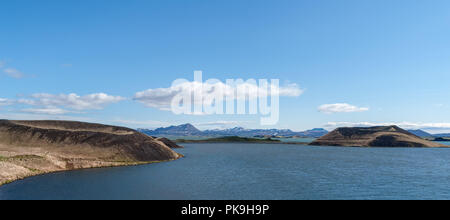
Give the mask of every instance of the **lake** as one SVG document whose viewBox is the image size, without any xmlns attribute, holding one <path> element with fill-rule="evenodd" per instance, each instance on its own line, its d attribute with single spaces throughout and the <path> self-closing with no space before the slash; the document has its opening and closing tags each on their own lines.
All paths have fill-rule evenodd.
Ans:
<svg viewBox="0 0 450 220">
<path fill-rule="evenodd" d="M 103 168 L 56 173 L 32 177 L 0 187 L 0 199 L 172 199 L 187 200 L 196 199 L 217 199 L 224 200 L 245 199 L 258 200 L 287 199 L 450 199 L 450 149 L 400 148 L 360 148 L 318 147 L 277 144 L 185 144 L 185 149 L 176 150 L 187 157 L 176 161 L 129 167 Z"/>
</svg>

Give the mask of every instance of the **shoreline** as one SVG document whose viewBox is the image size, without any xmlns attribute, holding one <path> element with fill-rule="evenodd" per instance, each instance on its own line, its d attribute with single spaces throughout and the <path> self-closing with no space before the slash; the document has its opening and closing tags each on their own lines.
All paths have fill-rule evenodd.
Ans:
<svg viewBox="0 0 450 220">
<path fill-rule="evenodd" d="M 182 142 L 174 141 L 178 144 L 194 144 L 192 143 L 199 144 L 273 144 L 292 145 L 303 145 L 307 146 L 310 144 L 306 142 L 266 142 L 233 142 L 221 141 L 223 142 L 217 141 L 212 142 L 204 141 L 192 141 L 188 140 L 190 141 L 184 141 Z"/>
<path fill-rule="evenodd" d="M 334 145 L 336 146 L 330 145 L 311 145 L 310 143 L 306 142 L 225 142 L 227 141 L 219 142 L 208 142 L 193 140 L 194 141 L 188 140 L 190 141 L 181 142 L 177 142 L 175 143 L 196 144 L 269 144 L 290 145 L 297 145 L 315 147 L 325 147 L 346 148 L 379 148 L 386 149 L 393 148 L 398 149 L 398 148 L 419 149 L 450 149 L 450 144 L 449 147 L 443 146 L 445 147 L 394 147 L 372 146 L 346 146 Z"/>
<path fill-rule="evenodd" d="M 310 143 L 308 142 L 284 142 L 280 140 L 276 139 L 268 138 L 263 139 L 247 137 L 233 136 L 227 136 L 223 137 L 219 137 L 206 139 L 197 140 L 187 139 L 181 139 L 171 140 L 174 142 L 178 144 L 189 143 L 237 143 L 256 144 L 290 144 L 303 145 L 307 145 Z"/>
<path fill-rule="evenodd" d="M 174 161 L 181 159 L 185 157 L 183 154 L 177 153 L 179 156 L 178 158 L 169 160 L 154 161 L 142 162 L 109 162 L 112 163 L 123 163 L 121 164 L 112 164 L 100 166 L 96 166 L 79 168 L 67 169 L 50 171 L 42 172 L 31 173 L 30 175 L 18 176 L 2 182 L 0 182 L 0 188 L 6 185 L 13 183 L 17 181 L 23 180 L 30 177 L 40 176 L 53 173 L 68 172 L 68 171 L 85 170 L 99 168 L 110 168 L 119 167 L 136 166 L 147 165 L 157 163 L 169 162 Z M 107 162 L 109 161 L 104 161 Z"/>
</svg>

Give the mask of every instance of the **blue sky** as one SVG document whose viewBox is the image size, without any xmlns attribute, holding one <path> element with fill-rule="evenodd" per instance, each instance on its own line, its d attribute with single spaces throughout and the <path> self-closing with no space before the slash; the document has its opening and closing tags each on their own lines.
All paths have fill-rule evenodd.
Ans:
<svg viewBox="0 0 450 220">
<path fill-rule="evenodd" d="M 301 130 L 317 127 L 390 124 L 394 123 L 410 128 L 424 128 L 432 132 L 450 131 L 450 86 L 450 2 L 445 0 L 424 1 L 414 0 L 340 0 L 291 0 L 268 1 L 264 0 L 152 0 L 132 1 L 95 0 L 59 1 L 5 0 L 0 3 L 0 118 L 17 119 L 56 119 L 79 120 L 137 127 L 156 127 L 190 122 L 203 128 L 242 126 L 249 128 L 259 128 L 259 116 L 213 115 L 204 116 L 179 115 L 149 107 L 133 99 L 138 91 L 170 87 L 173 80 L 180 78 L 192 80 L 194 70 L 203 70 L 203 78 L 232 79 L 239 78 L 280 79 L 282 86 L 295 84 L 304 91 L 300 96 L 280 98 L 280 123 L 271 127 Z"/>
</svg>

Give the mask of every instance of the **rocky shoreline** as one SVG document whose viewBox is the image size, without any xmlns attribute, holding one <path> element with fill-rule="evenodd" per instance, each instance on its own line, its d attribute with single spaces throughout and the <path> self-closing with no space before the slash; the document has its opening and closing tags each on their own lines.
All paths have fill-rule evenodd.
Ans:
<svg viewBox="0 0 450 220">
<path fill-rule="evenodd" d="M 62 169 L 49 170 L 45 171 L 37 170 L 30 168 L 22 167 L 24 168 L 30 171 L 30 172 L 23 174 L 25 173 L 10 173 L 8 177 L 6 178 L 0 179 L 0 187 L 4 185 L 8 184 L 34 176 L 38 176 L 53 173 L 70 171 L 86 169 L 99 168 L 108 168 L 126 166 L 136 166 L 156 163 L 167 162 L 168 162 L 182 158 L 184 156 L 180 154 L 180 157 L 176 159 L 164 161 L 139 162 L 115 163 L 99 165 L 88 166 L 80 168 L 66 169 L 60 168 Z M 0 169 L 1 171 L 4 167 L 2 163 L 2 161 L 0 161 Z"/>
</svg>

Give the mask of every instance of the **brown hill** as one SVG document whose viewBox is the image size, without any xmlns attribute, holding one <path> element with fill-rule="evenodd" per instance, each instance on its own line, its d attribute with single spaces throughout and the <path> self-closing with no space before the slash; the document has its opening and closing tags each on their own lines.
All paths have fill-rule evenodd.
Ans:
<svg viewBox="0 0 450 220">
<path fill-rule="evenodd" d="M 320 138 L 310 144 L 310 145 L 321 146 L 338 146 L 361 147 L 450 147 L 441 144 L 425 140 L 407 131 L 396 126 L 382 126 L 378 127 L 356 128 L 339 128 Z"/>
<path fill-rule="evenodd" d="M 172 146 L 167 146 L 164 142 L 128 128 L 89 123 L 66 121 L 18 121 L 0 120 L 0 184 L 28 176 L 50 172 L 85 168 L 128 165 L 175 160 L 182 156 L 170 149 Z"/>
<path fill-rule="evenodd" d="M 165 145 L 171 148 L 183 148 L 183 147 L 168 139 L 163 137 L 158 137 L 160 138 L 156 138 L 156 140 L 163 142 Z"/>
</svg>

